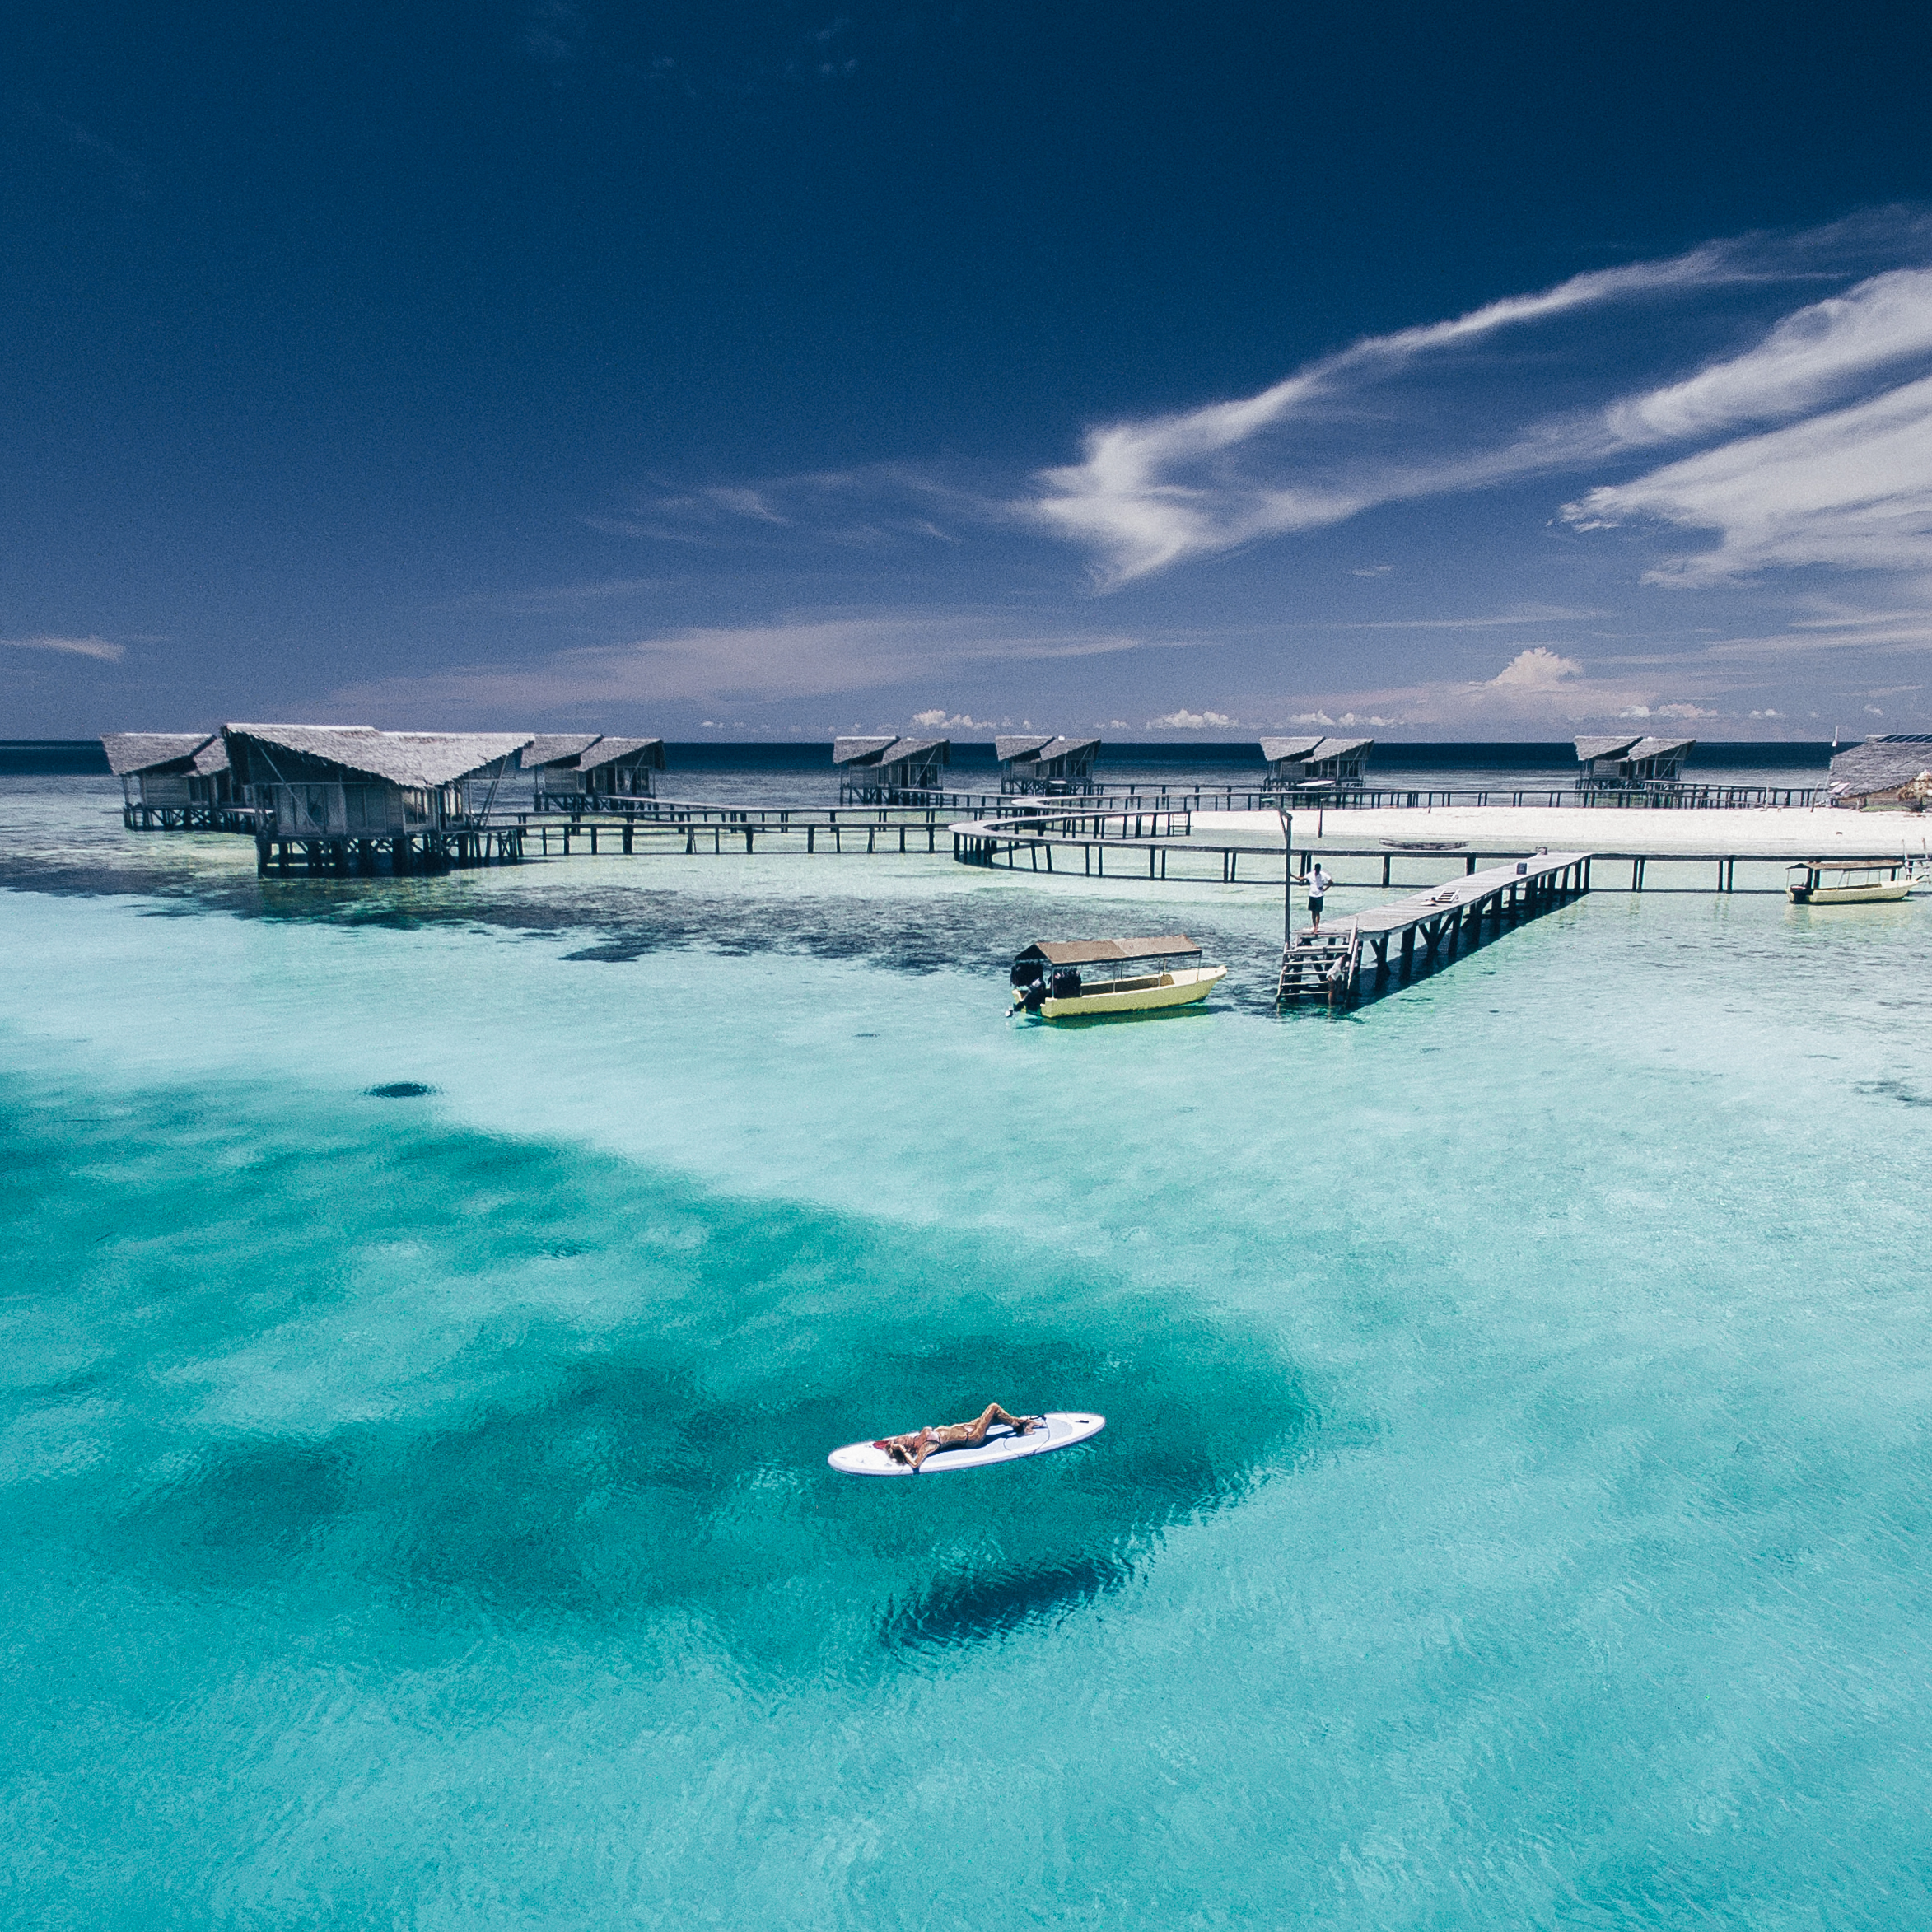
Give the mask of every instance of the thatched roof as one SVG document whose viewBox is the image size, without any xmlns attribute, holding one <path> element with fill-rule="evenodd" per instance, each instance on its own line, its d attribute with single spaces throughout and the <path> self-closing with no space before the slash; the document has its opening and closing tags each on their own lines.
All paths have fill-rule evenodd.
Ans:
<svg viewBox="0 0 1932 1932">
<path fill-rule="evenodd" d="M 1932 735 L 1881 735 L 1840 751 L 1830 759 L 1829 791 L 1835 796 L 1858 796 L 1894 790 L 1911 782 L 1932 767 Z"/>
<path fill-rule="evenodd" d="M 1654 758 L 1673 754 L 1686 754 L 1696 746 L 1695 738 L 1646 736 L 1637 740 L 1624 755 L 1633 761 Z"/>
<path fill-rule="evenodd" d="M 1591 763 L 1602 758 L 1622 756 L 1638 742 L 1639 734 L 1610 735 L 1580 736 L 1574 740 L 1576 755 L 1580 763 Z"/>
<path fill-rule="evenodd" d="M 1062 735 L 1053 739 L 1036 754 L 1040 763 L 1073 757 L 1090 750 L 1097 752 L 1102 742 L 1100 737 L 1077 738 Z"/>
<path fill-rule="evenodd" d="M 994 743 L 997 759 L 1003 763 L 1024 758 L 1030 759 L 1048 744 L 1055 742 L 1054 734 L 996 735 Z"/>
<path fill-rule="evenodd" d="M 1372 738 L 1323 738 L 1310 757 L 1317 762 L 1349 756 L 1371 749 L 1374 742 Z"/>
<path fill-rule="evenodd" d="M 574 768 L 581 756 L 601 740 L 598 734 L 543 734 L 535 735 L 525 749 L 521 763 L 525 770 L 551 766 Z"/>
<path fill-rule="evenodd" d="M 657 738 L 623 738 L 609 737 L 598 740 L 577 761 L 577 769 L 587 772 L 617 763 L 642 763 L 657 771 L 666 769 L 663 740 Z"/>
<path fill-rule="evenodd" d="M 1323 740 L 1317 735 L 1300 737 L 1265 737 L 1258 741 L 1264 759 L 1272 764 L 1287 760 L 1304 760 Z"/>
<path fill-rule="evenodd" d="M 113 775 L 124 776 L 160 769 L 171 764 L 180 764 L 184 771 L 200 768 L 189 763 L 215 735 L 204 731 L 185 733 L 138 732 L 102 735 L 101 742 Z"/>
<path fill-rule="evenodd" d="M 898 741 L 894 736 L 841 736 L 835 739 L 832 761 L 836 765 L 858 763 L 870 764 L 878 763 L 882 754 Z"/>
<path fill-rule="evenodd" d="M 227 771 L 230 767 L 226 739 L 218 732 L 211 735 L 195 754 L 192 763 L 192 770 L 196 776 L 208 777 Z"/>
<path fill-rule="evenodd" d="M 880 761 L 881 766 L 891 766 L 922 757 L 936 751 L 941 763 L 950 763 L 950 740 L 940 738 L 921 738 L 903 737 L 894 741 Z"/>
<path fill-rule="evenodd" d="M 534 741 L 530 734 L 384 732 L 365 727 L 231 724 L 222 727 L 226 737 L 250 741 L 264 748 L 264 761 L 273 770 L 274 752 L 281 750 L 336 764 L 362 775 L 411 787 L 434 787 L 468 777 L 502 758 L 511 757 Z"/>
<path fill-rule="evenodd" d="M 1156 957 L 1198 954 L 1203 950 L 1183 933 L 1150 937 L 1079 941 L 1040 941 L 1029 945 L 1017 956 L 1020 961 L 1038 958 L 1054 966 L 1122 962 Z"/>
</svg>

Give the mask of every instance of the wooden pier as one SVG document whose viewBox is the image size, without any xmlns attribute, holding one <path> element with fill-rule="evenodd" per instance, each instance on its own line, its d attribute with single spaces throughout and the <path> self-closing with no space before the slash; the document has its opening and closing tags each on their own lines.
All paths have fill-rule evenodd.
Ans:
<svg viewBox="0 0 1932 1932">
<path fill-rule="evenodd" d="M 1375 991 L 1397 975 L 1403 981 L 1451 960 L 1490 935 L 1557 907 L 1589 890 L 1591 854 L 1544 852 L 1528 860 L 1468 871 L 1463 877 L 1335 922 L 1320 931 L 1299 934 L 1284 948 L 1276 1005 L 1318 1000 L 1331 1006 L 1351 1006 L 1360 996 L 1365 973 Z"/>
<path fill-rule="evenodd" d="M 259 875 L 353 875 L 386 872 L 395 875 L 440 872 L 458 867 L 520 861 L 525 855 L 521 827 L 458 826 L 427 831 L 388 831 L 371 837 L 291 835 L 264 831 L 255 833 Z"/>
</svg>

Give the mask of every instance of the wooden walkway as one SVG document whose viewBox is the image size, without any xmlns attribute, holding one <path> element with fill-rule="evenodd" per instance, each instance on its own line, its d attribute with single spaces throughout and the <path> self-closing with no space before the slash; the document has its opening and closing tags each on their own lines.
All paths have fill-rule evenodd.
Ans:
<svg viewBox="0 0 1932 1932">
<path fill-rule="evenodd" d="M 1394 974 L 1407 981 L 1418 970 L 1427 971 L 1482 941 L 1486 926 L 1492 935 L 1589 891 L 1591 854 L 1554 853 L 1468 873 L 1464 877 L 1334 922 L 1318 933 L 1299 934 L 1285 947 L 1277 992 L 1278 1006 L 1316 999 L 1332 1006 L 1352 1005 L 1360 996 L 1366 966 L 1373 990 L 1380 990 Z"/>
</svg>

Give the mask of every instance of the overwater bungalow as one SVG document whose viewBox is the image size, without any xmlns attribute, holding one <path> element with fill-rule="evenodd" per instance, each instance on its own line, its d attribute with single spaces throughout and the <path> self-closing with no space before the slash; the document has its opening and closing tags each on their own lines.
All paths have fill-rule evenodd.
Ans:
<svg viewBox="0 0 1932 1932">
<path fill-rule="evenodd" d="M 653 796 L 654 774 L 667 768 L 662 739 L 624 738 L 590 734 L 552 734 L 537 735 L 522 753 L 521 767 L 532 776 L 532 805 L 536 811 L 596 810 L 626 800 Z"/>
<path fill-rule="evenodd" d="M 502 783 L 533 737 L 530 734 L 390 732 L 365 727 L 231 724 L 222 728 L 235 783 L 256 811 L 258 839 L 402 842 L 394 856 L 407 861 L 410 840 L 427 840 L 426 852 L 446 832 L 478 823 L 499 800 Z"/>
<path fill-rule="evenodd" d="M 1620 763 L 1642 735 L 1640 732 L 1618 735 L 1580 736 L 1573 740 L 1579 763 L 1578 785 L 1580 789 L 1617 784 L 1620 779 Z"/>
<path fill-rule="evenodd" d="M 1677 783 L 1686 760 L 1697 742 L 1694 739 L 1646 735 L 1580 737 L 1574 740 L 1580 762 L 1579 787 L 1584 790 L 1603 789 L 1640 790 Z"/>
<path fill-rule="evenodd" d="M 1850 809 L 1924 810 L 1932 797 L 1932 735 L 1878 735 L 1839 751 L 1831 758 L 1827 795 L 1832 805 Z"/>
<path fill-rule="evenodd" d="M 1264 738 L 1258 744 L 1268 768 L 1267 787 L 1286 789 L 1318 784 L 1333 788 L 1360 789 L 1373 739 L 1351 739 L 1316 736 Z"/>
<path fill-rule="evenodd" d="M 940 771 L 950 765 L 950 740 L 872 736 L 844 736 L 835 740 L 833 762 L 840 774 L 840 803 L 925 805 L 938 794 Z"/>
<path fill-rule="evenodd" d="M 1084 739 L 1048 734 L 996 736 L 995 747 L 1001 769 L 1001 790 L 1006 794 L 1087 794 L 1096 789 L 1091 775 L 1103 740 L 1097 737 Z"/>
<path fill-rule="evenodd" d="M 188 733 L 121 733 L 104 735 L 101 741 L 111 772 L 123 781 L 124 824 L 130 829 L 188 829 L 246 830 L 250 822 L 236 801 L 226 744 L 220 732 L 201 731 Z"/>
</svg>

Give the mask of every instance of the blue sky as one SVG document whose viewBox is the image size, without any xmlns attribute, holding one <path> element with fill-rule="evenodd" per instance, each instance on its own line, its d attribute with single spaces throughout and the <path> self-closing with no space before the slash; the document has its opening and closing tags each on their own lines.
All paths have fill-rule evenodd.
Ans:
<svg viewBox="0 0 1932 1932">
<path fill-rule="evenodd" d="M 555 0 L 460 6 L 161 8 L 33 0 L 16 11 L 0 98 L 0 735 L 63 735 L 258 717 L 779 736 L 936 724 L 969 738 L 1006 724 L 1220 739 L 1304 722 L 1365 725 L 1391 738 L 1538 737 L 1650 717 L 1719 739 L 1932 727 L 1932 147 L 1923 89 L 1932 31 L 1910 7 L 993 5 L 642 6 Z"/>
</svg>

